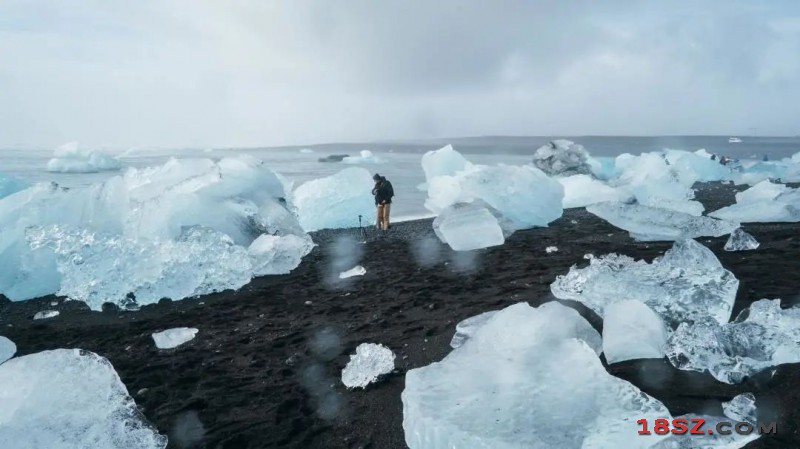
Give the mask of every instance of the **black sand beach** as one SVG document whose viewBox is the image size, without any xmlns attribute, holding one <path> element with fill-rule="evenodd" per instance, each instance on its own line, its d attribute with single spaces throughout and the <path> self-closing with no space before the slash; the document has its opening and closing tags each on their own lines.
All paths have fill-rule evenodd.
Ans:
<svg viewBox="0 0 800 449">
<path fill-rule="evenodd" d="M 135 312 L 121 312 L 113 308 L 91 313 L 83 304 L 50 297 L 14 304 L 0 297 L 0 330 L 18 345 L 18 356 L 53 348 L 83 348 L 108 358 L 148 419 L 171 439 L 170 447 L 228 449 L 251 448 L 404 448 L 401 395 L 405 371 L 437 361 L 447 354 L 456 323 L 465 318 L 525 300 L 534 306 L 553 300 L 548 285 L 575 264 L 585 264 L 584 255 L 615 252 L 650 260 L 670 248 L 670 243 L 635 243 L 624 233 L 581 209 L 569 210 L 551 227 L 517 232 L 504 245 L 459 257 L 434 239 L 429 220 L 395 224 L 386 236 L 370 230 L 363 245 L 356 230 L 319 232 L 313 236 L 318 246 L 291 275 L 258 278 L 241 290 L 175 302 L 166 301 Z M 691 412 L 721 413 L 721 403 L 742 392 L 754 392 L 762 421 L 778 420 L 778 435 L 761 437 L 746 448 L 800 448 L 800 364 L 779 366 L 774 376 L 765 373 L 738 385 L 724 385 L 707 374 L 678 371 L 665 360 L 623 362 L 608 368 L 611 373 L 630 381 L 662 402 L 676 415 Z M 782 298 L 784 307 L 800 301 L 800 224 L 766 224 L 744 226 L 762 245 L 757 251 L 727 252 L 722 249 L 727 238 L 701 239 L 740 280 L 734 315 L 761 298 Z M 339 380 L 341 372 L 358 343 L 382 343 L 397 353 L 397 371 L 366 390 L 348 391 Z M 150 336 L 154 332 L 183 325 L 200 329 L 196 339 L 173 350 L 157 351 Z M 713 183 L 697 194 L 710 211 L 733 201 L 732 187 Z M 366 275 L 340 282 L 329 275 L 359 263 L 367 269 Z M 54 320 L 32 321 L 33 314 L 49 308 L 62 312 Z M 563 302 L 583 313 L 600 331 L 602 322 L 579 303 Z M 558 246 L 558 252 L 546 254 L 547 246 Z"/>
</svg>

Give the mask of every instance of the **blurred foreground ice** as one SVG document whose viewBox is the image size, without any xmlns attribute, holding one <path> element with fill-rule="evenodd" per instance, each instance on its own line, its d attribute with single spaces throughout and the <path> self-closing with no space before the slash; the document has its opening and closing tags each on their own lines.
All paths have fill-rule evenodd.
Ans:
<svg viewBox="0 0 800 449">
<path fill-rule="evenodd" d="M 241 155 L 216 161 L 208 159 L 171 159 L 162 166 L 143 169 L 130 169 L 124 174 L 86 188 L 65 189 L 53 184 L 38 184 L 0 199 L 0 292 L 12 300 L 22 300 L 54 293 L 87 302 L 92 309 L 99 310 L 106 301 L 131 309 L 166 298 L 175 299 L 241 287 L 257 274 L 289 273 L 312 248 L 313 244 L 296 219 L 282 179 L 256 159 Z"/>
<path fill-rule="evenodd" d="M 488 317 L 482 325 L 472 326 L 472 335 L 440 362 L 408 371 L 403 394 L 403 425 L 406 443 L 412 449 L 459 449 L 498 448 L 511 449 L 648 448 L 662 437 L 643 438 L 635 433 L 637 419 L 670 418 L 666 407 L 628 382 L 608 374 L 600 361 L 601 337 L 575 310 L 552 301 L 537 308 L 521 303 L 506 308 Z"/>
<path fill-rule="evenodd" d="M 676 325 L 682 322 L 695 322 L 707 317 L 718 323 L 727 323 L 730 317 L 739 282 L 732 273 L 724 268 L 714 254 L 708 248 L 693 240 L 676 241 L 672 248 L 649 264 L 642 260 L 637 261 L 627 256 L 612 254 L 590 259 L 590 265 L 584 268 L 573 266 L 567 274 L 558 276 L 551 286 L 552 293 L 558 298 L 580 301 L 601 316 L 610 304 L 628 299 L 640 300 L 654 311 L 669 325 Z"/>
<path fill-rule="evenodd" d="M 164 449 L 167 444 L 167 438 L 159 434 L 144 418 L 108 360 L 90 352 L 74 349 L 58 349 L 14 358 L 0 365 L 0 401 L 0 447 L 19 449 L 64 449 L 87 448 L 120 449 Z"/>
</svg>

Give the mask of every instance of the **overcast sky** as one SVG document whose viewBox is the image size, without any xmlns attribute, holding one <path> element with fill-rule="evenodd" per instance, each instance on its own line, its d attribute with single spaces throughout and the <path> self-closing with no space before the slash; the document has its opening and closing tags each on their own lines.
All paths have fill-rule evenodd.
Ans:
<svg viewBox="0 0 800 449">
<path fill-rule="evenodd" d="M 489 135 L 682 134 L 743 135 L 756 126 L 760 135 L 800 135 L 800 1 L 722 1 L 352 0 L 219 1 L 215 0 L 0 0 L 0 147 L 27 145 L 48 147 L 75 140 L 86 146 L 253 146 L 384 139 Z"/>
</svg>

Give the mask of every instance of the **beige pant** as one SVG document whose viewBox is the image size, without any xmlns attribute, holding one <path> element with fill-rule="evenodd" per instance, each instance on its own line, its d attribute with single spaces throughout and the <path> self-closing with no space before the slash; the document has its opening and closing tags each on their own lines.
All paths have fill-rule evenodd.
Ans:
<svg viewBox="0 0 800 449">
<path fill-rule="evenodd" d="M 377 207 L 377 218 L 376 222 L 378 228 L 384 230 L 388 230 L 389 226 L 389 220 L 390 210 L 391 204 L 378 204 Z"/>
</svg>

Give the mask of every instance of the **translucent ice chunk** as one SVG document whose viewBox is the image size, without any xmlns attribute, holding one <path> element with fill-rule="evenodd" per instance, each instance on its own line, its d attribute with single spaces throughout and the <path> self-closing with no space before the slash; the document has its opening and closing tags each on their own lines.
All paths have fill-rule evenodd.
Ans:
<svg viewBox="0 0 800 449">
<path fill-rule="evenodd" d="M 1 364 L 13 357 L 16 352 L 16 345 L 9 339 L 0 335 L 0 364 Z"/>
<path fill-rule="evenodd" d="M 583 207 L 592 204 L 609 201 L 623 201 L 629 199 L 629 195 L 625 192 L 612 187 L 601 181 L 587 175 L 580 174 L 572 176 L 557 178 L 564 188 L 564 195 L 563 204 L 564 208 L 570 208 Z"/>
<path fill-rule="evenodd" d="M 36 313 L 33 318 L 35 320 L 40 320 L 53 318 L 59 315 L 60 313 L 59 311 L 49 310 L 44 310 L 46 311 L 41 311 Z"/>
<path fill-rule="evenodd" d="M 310 236 L 289 234 L 281 236 L 263 234 L 251 243 L 247 250 L 253 266 L 254 275 L 259 276 L 278 274 L 287 274 L 299 266 L 304 256 L 310 253 L 315 245 Z"/>
<path fill-rule="evenodd" d="M 115 171 L 121 169 L 122 165 L 119 160 L 104 153 L 96 151 L 80 150 L 77 143 L 70 143 L 57 148 L 54 152 L 53 158 L 48 161 L 46 168 L 48 172 L 77 173 L 93 173 L 103 171 Z"/>
<path fill-rule="evenodd" d="M 752 304 L 748 310 L 737 318 L 734 322 L 721 324 L 710 319 L 700 320 L 693 324 L 682 323 L 670 338 L 667 349 L 667 357 L 676 368 L 703 372 L 707 370 L 717 379 L 728 384 L 740 383 L 747 377 L 768 368 L 782 364 L 800 362 L 800 308 L 781 309 L 779 300 L 763 299 Z"/>
<path fill-rule="evenodd" d="M 28 187 L 27 183 L 4 173 L 0 172 L 0 199 L 5 197 L 11 194 L 22 190 Z"/>
<path fill-rule="evenodd" d="M 607 221 L 618 228 L 628 231 L 634 239 L 641 241 L 660 241 L 681 240 L 706 236 L 717 237 L 729 234 L 739 227 L 739 223 L 702 216 L 696 216 L 672 210 L 664 209 L 636 204 L 628 204 L 612 202 L 592 204 L 585 209 L 591 213 Z"/>
<path fill-rule="evenodd" d="M 358 227 L 360 214 L 365 224 L 374 224 L 375 206 L 371 192 L 374 186 L 371 173 L 364 168 L 356 167 L 350 167 L 330 176 L 306 182 L 295 189 L 294 194 L 294 202 L 297 208 L 300 223 L 306 231 L 313 231 L 321 229 L 344 228 L 353 228 Z"/>
<path fill-rule="evenodd" d="M 535 166 L 547 174 L 553 176 L 568 176 L 580 174 L 584 175 L 588 175 L 592 174 L 592 168 L 589 163 L 590 156 L 583 146 L 568 140 L 560 139 L 551 142 L 538 148 L 534 155 L 533 162 Z"/>
<path fill-rule="evenodd" d="M 748 189 L 736 194 L 737 203 L 720 209 L 709 214 L 711 216 L 723 219 L 734 220 L 744 223 L 757 222 L 800 222 L 800 190 L 788 188 L 784 185 L 763 181 Z"/>
<path fill-rule="evenodd" d="M 751 393 L 744 393 L 734 397 L 731 401 L 722 403 L 723 412 L 725 416 L 739 422 L 747 422 L 754 425 L 757 425 L 757 409 L 755 403 L 755 396 Z"/>
<path fill-rule="evenodd" d="M 362 276 L 366 273 L 366 269 L 362 266 L 358 265 L 351 269 L 340 273 L 339 276 L 340 279 L 344 279 L 357 276 Z"/>
<path fill-rule="evenodd" d="M 609 375 L 598 358 L 601 344 L 599 334 L 575 311 L 553 301 L 535 309 L 523 303 L 511 306 L 496 313 L 467 340 L 438 363 L 411 370 L 406 374 L 406 386 L 401 396 L 403 403 L 403 425 L 406 443 L 412 449 L 478 449 L 491 448 L 514 449 L 647 448 L 661 437 L 643 438 L 635 433 L 635 420 L 669 416 L 669 411 L 662 404 L 625 381 Z"/>
<path fill-rule="evenodd" d="M 623 300 L 608 305 L 605 309 L 603 324 L 603 349 L 606 359 L 609 364 L 630 360 L 652 358 L 663 358 L 669 332 L 662 319 L 645 304 L 637 300 Z"/>
<path fill-rule="evenodd" d="M 743 229 L 739 228 L 732 232 L 724 247 L 725 251 L 736 251 L 753 250 L 758 248 L 760 244 L 753 236 L 747 233 Z"/>
<path fill-rule="evenodd" d="M 58 349 L 15 358 L 0 365 L 0 385 L 13 385 L 13 388 L 0 388 L 0 447 L 19 449 L 64 449 L 87 448 L 120 449 L 164 449 L 167 444 L 167 438 L 159 434 L 142 416 L 111 364 L 104 358 L 92 353 L 76 349 Z"/>
<path fill-rule="evenodd" d="M 455 349 L 459 347 L 471 337 L 476 331 L 481 327 L 499 311 L 489 311 L 466 319 L 460 322 L 456 326 L 456 331 L 450 342 L 450 346 Z"/>
<path fill-rule="evenodd" d="M 448 244 L 454 251 L 467 251 L 504 244 L 505 239 L 503 231 L 496 217 L 487 208 L 474 204 L 460 203 L 449 207 L 440 213 L 433 222 L 433 228 L 436 234 L 442 242 Z"/>
<path fill-rule="evenodd" d="M 356 354 L 350 356 L 350 360 L 342 372 L 342 381 L 345 386 L 349 388 L 364 388 L 371 383 L 377 380 L 379 376 L 390 373 L 395 367 L 395 355 L 390 349 L 380 344 L 366 343 L 362 343 L 356 349 Z"/>
<path fill-rule="evenodd" d="M 451 176 L 471 165 L 459 152 L 455 151 L 451 144 L 434 151 L 429 151 L 422 156 L 421 162 L 425 177 L 429 181 L 434 178 L 440 176 Z"/>
<path fill-rule="evenodd" d="M 710 250 L 694 240 L 676 241 L 670 250 L 650 264 L 623 255 L 611 254 L 598 258 L 591 257 L 589 266 L 582 268 L 572 267 L 567 275 L 558 276 L 551 286 L 551 291 L 557 298 L 575 300 L 583 303 L 602 317 L 608 305 L 627 299 L 638 299 L 647 305 L 669 325 L 674 326 L 685 321 L 690 322 L 710 317 L 720 323 L 725 323 L 729 320 L 739 283 L 733 274 L 724 268 Z"/>
<path fill-rule="evenodd" d="M 198 332 L 198 328 L 179 327 L 181 328 L 174 328 L 159 332 L 153 333 L 152 337 L 158 349 L 171 349 L 193 340 Z"/>
</svg>

